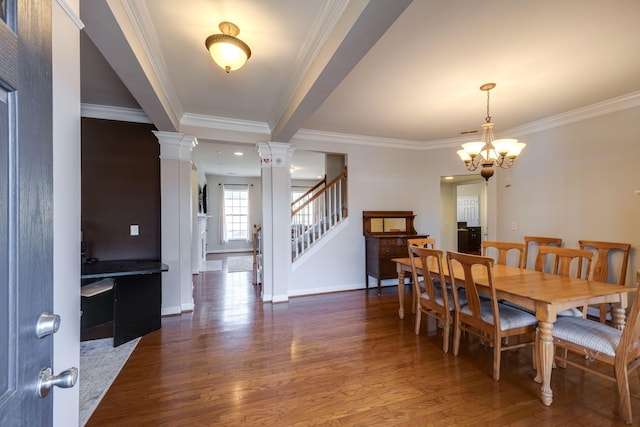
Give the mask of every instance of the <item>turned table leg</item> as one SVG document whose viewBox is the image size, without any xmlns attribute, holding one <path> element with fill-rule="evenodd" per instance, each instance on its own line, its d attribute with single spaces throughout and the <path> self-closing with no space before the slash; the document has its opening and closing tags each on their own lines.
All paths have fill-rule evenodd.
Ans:
<svg viewBox="0 0 640 427">
<path fill-rule="evenodd" d="M 398 265 L 398 287 L 399 309 L 399 318 L 402 319 L 404 318 L 404 305 L 405 281 L 405 277 L 404 270 Z"/>
<path fill-rule="evenodd" d="M 624 328 L 626 320 L 626 316 L 625 309 L 621 307 L 616 306 L 612 306 L 611 312 L 612 314 L 612 325 L 617 329 L 622 331 Z"/>
<path fill-rule="evenodd" d="M 553 323 L 546 321 L 539 321 L 538 331 L 537 346 L 538 353 L 537 358 L 537 372 L 535 381 L 541 383 L 540 396 L 542 403 L 547 406 L 551 405 L 553 398 L 553 393 L 550 386 L 551 376 L 554 358 L 554 346 L 552 337 Z"/>
</svg>

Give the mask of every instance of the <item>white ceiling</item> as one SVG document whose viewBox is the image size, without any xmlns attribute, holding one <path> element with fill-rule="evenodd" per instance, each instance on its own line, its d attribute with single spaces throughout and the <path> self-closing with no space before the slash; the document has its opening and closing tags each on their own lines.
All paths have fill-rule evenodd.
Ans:
<svg viewBox="0 0 640 427">
<path fill-rule="evenodd" d="M 418 147 L 456 145 L 463 140 L 478 139 L 460 132 L 479 130 L 486 114 L 486 94 L 478 89 L 482 83 L 498 83 L 491 93 L 491 111 L 497 134 L 557 115 L 629 94 L 637 100 L 640 88 L 640 0 L 540 0 L 536 1 L 472 0 L 357 0 L 181 0 L 135 0 L 81 0 L 81 16 L 88 38 L 81 40 L 82 104 L 142 109 L 159 130 L 179 132 L 197 137 L 206 173 L 245 175 L 259 167 L 255 143 L 268 141 L 295 142 L 296 132 L 329 132 L 370 138 L 390 144 L 412 144 Z M 242 69 L 227 74 L 213 63 L 204 45 L 205 37 L 218 31 L 218 22 L 228 20 L 240 26 L 239 37 L 251 47 L 252 56 Z M 236 157 L 222 162 L 215 156 L 231 143 L 245 145 L 247 170 L 235 165 Z"/>
</svg>

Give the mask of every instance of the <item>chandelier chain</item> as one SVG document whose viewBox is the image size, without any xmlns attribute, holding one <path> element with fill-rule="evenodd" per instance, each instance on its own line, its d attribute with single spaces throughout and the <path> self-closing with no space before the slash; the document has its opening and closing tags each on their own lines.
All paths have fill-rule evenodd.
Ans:
<svg viewBox="0 0 640 427">
<path fill-rule="evenodd" d="M 491 122 L 490 109 L 490 90 L 487 90 L 487 106 L 486 108 L 487 114 L 485 119 L 487 124 Z"/>
</svg>

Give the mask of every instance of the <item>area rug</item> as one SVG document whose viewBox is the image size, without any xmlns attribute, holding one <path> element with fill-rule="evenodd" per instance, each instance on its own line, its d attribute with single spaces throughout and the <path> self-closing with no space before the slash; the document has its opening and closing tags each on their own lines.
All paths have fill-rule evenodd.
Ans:
<svg viewBox="0 0 640 427">
<path fill-rule="evenodd" d="M 246 256 L 228 257 L 228 272 L 232 272 L 253 271 L 253 257 L 250 255 Z"/>
<path fill-rule="evenodd" d="M 221 271 L 222 269 L 222 260 L 208 260 L 204 262 L 206 263 L 203 267 L 203 271 Z"/>
<path fill-rule="evenodd" d="M 81 342 L 80 349 L 79 392 L 80 398 L 79 415 L 80 427 L 84 426 L 104 396 L 135 348 L 140 338 L 133 340 L 114 348 L 112 338 L 101 339 Z"/>
</svg>

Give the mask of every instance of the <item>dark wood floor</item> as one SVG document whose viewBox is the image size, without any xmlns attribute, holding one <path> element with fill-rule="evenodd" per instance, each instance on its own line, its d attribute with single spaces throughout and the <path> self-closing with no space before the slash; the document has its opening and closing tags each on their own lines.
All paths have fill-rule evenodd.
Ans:
<svg viewBox="0 0 640 427">
<path fill-rule="evenodd" d="M 318 425 L 343 426 L 507 425 L 520 426 L 591 426 L 624 425 L 618 418 L 615 385 L 572 368 L 554 369 L 552 383 L 555 399 L 551 408 L 540 404 L 529 348 L 505 353 L 502 360 L 501 380 L 498 384 L 491 380 L 492 352 L 475 342 L 464 341 L 459 357 L 441 352 L 441 334 L 432 322 L 416 337 L 411 314 L 401 321 L 397 316 L 397 287 L 384 288 L 380 297 L 374 289 L 295 298 L 284 304 L 261 304 L 250 272 L 226 273 L 226 256 L 219 256 L 223 261 L 223 270 L 194 276 L 195 309 L 193 313 L 163 318 L 161 329 L 144 337 L 89 421 L 88 426 L 200 426 L 223 425 L 305 426 Z M 635 376 L 631 384 L 634 416 L 640 422 L 640 383 Z"/>
</svg>

